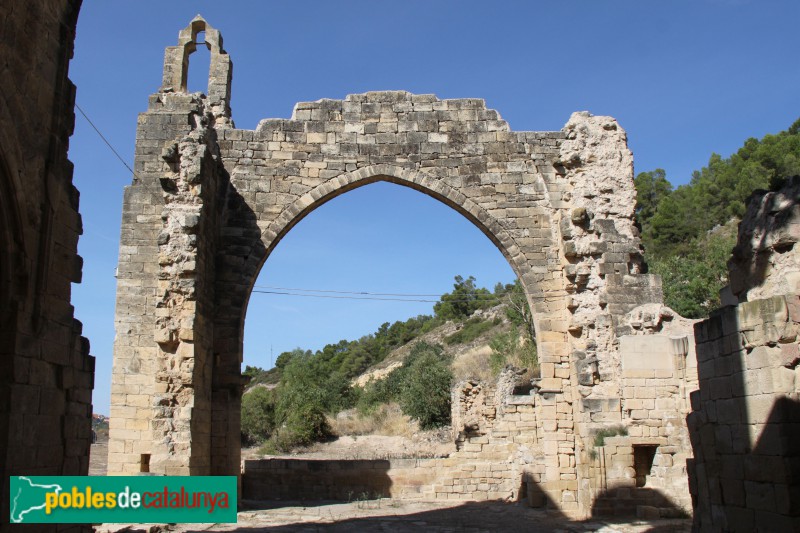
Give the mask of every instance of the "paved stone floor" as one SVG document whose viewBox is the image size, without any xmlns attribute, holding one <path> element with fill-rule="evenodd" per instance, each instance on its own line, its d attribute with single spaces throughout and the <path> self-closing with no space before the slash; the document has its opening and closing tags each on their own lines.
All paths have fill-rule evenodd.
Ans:
<svg viewBox="0 0 800 533">
<path fill-rule="evenodd" d="M 437 532 L 487 532 L 556 532 L 645 533 L 691 532 L 691 521 L 687 519 L 659 520 L 595 520 L 578 522 L 518 504 L 506 504 L 497 502 L 453 504 L 400 501 L 386 499 L 345 503 L 321 502 L 261 502 L 250 510 L 239 512 L 237 524 L 190 524 L 171 526 L 129 525 L 104 525 L 97 528 L 97 532 L 158 533 L 163 531 L 188 532 L 300 532 L 384 532 L 401 533 L 414 531 Z"/>
</svg>

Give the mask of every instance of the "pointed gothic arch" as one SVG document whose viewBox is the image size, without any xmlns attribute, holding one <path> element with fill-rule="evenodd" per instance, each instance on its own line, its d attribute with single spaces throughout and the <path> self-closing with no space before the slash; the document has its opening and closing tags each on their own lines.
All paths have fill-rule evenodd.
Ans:
<svg viewBox="0 0 800 533">
<path fill-rule="evenodd" d="M 111 436 L 109 473 L 137 473 L 146 455 L 151 473 L 237 475 L 240 471 L 240 403 L 244 382 L 241 372 L 244 313 L 259 271 L 276 245 L 302 218 L 330 199 L 378 180 L 417 189 L 458 211 L 492 240 L 518 275 L 534 312 L 542 376 L 536 388 L 540 415 L 530 432 L 539 441 L 548 465 L 533 479 L 554 503 L 570 509 L 589 507 L 588 488 L 578 485 L 587 425 L 592 421 L 581 400 L 588 395 L 618 394 L 619 383 L 613 379 L 620 363 L 614 328 L 628 311 L 645 302 L 661 302 L 660 287 L 654 277 L 637 273 L 641 247 L 633 224 L 634 205 L 632 160 L 624 132 L 613 119 L 576 112 L 561 132 L 516 132 L 480 99 L 441 100 L 433 96 L 391 91 L 349 95 L 344 99 L 297 103 L 290 119 L 266 119 L 254 130 L 235 129 L 229 111 L 231 64 L 218 32 L 199 17 L 180 33 L 178 46 L 166 49 L 162 90 L 151 97 L 148 111 L 140 117 L 135 166 L 138 178 L 125 192 L 118 283 Z M 208 97 L 185 93 L 183 64 L 199 31 L 205 31 L 212 55 Z"/>
</svg>

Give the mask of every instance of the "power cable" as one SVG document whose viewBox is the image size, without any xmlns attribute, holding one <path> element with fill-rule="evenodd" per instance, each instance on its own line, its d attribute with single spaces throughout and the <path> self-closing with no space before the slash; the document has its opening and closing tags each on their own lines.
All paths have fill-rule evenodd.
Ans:
<svg viewBox="0 0 800 533">
<path fill-rule="evenodd" d="M 403 293 L 380 293 L 364 291 L 351 291 L 333 290 L 313 289 L 293 288 L 273 286 L 258 285 L 254 285 L 255 288 L 283 291 L 309 292 L 318 293 L 344 294 L 351 295 L 387 296 L 392 297 L 434 297 L 439 298 L 443 294 L 425 294 Z M 475 299 L 496 299 L 497 297 L 491 294 L 475 295 Z"/>
<path fill-rule="evenodd" d="M 301 294 L 285 292 L 260 290 L 254 289 L 252 292 L 256 293 L 295 296 L 315 298 L 341 299 L 358 300 L 372 300 L 389 301 L 412 302 L 433 303 L 437 303 L 439 300 L 416 299 L 388 298 L 365 296 L 355 296 L 312 294 Z"/>
<path fill-rule="evenodd" d="M 81 114 L 109 148 L 119 160 L 131 173 L 136 179 L 139 179 L 138 175 L 134 171 L 114 148 L 108 140 L 76 102 L 75 107 Z"/>
<path fill-rule="evenodd" d="M 370 296 L 353 296 L 322 294 L 302 294 L 278 291 L 270 291 L 253 289 L 252 293 L 266 294 L 283 295 L 303 297 L 335 299 L 362 300 L 393 301 L 417 303 L 440 303 L 440 300 L 421 299 L 413 298 L 390 298 Z M 484 303 L 500 302 L 500 298 L 495 297 L 492 299 L 468 299 L 446 300 L 447 303 L 452 303 L 486 302 Z"/>
</svg>

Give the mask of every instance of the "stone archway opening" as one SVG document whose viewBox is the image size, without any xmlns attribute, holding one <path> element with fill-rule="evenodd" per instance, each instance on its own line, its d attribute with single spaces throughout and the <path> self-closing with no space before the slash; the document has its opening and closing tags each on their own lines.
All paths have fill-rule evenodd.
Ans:
<svg viewBox="0 0 800 533">
<path fill-rule="evenodd" d="M 450 423 L 438 431 L 420 431 L 419 422 L 408 419 L 397 398 L 385 402 L 357 395 L 346 398 L 353 404 L 336 403 L 328 418 L 338 439 L 314 447 L 313 459 L 302 449 L 276 449 L 276 442 L 284 446 L 287 427 L 277 428 L 264 455 L 249 447 L 243 457 L 243 497 L 247 499 L 294 499 L 310 493 L 321 499 L 347 498 L 349 492 L 358 497 L 432 491 L 436 481 L 425 470 L 457 450 L 455 434 Z M 392 218 L 397 229 L 415 235 L 418 242 L 406 248 L 425 257 L 425 261 L 409 262 L 405 276 L 423 282 L 425 269 L 446 260 L 446 254 L 458 254 L 458 246 L 449 247 L 442 242 L 456 240 L 460 233 L 469 233 L 471 252 L 462 254 L 478 263 L 483 255 L 489 255 L 503 277 L 479 275 L 492 292 L 496 281 L 509 285 L 517 277 L 495 245 L 471 222 L 430 194 L 370 176 L 346 192 L 320 202 L 299 215 L 305 218 L 293 225 L 265 261 L 248 303 L 243 351 L 245 368 L 252 364 L 247 355 L 253 353 L 248 330 L 255 324 L 269 322 L 276 309 L 259 316 L 256 305 L 268 298 L 285 306 L 296 305 L 297 298 L 260 295 L 258 290 L 276 291 L 276 286 L 308 287 L 315 282 L 329 288 L 357 289 L 362 286 L 338 280 L 325 244 L 317 251 L 317 242 L 339 247 L 342 233 L 375 223 L 375 218 Z M 503 310 L 492 309 L 504 296 L 470 318 L 441 320 L 429 342 L 433 350 L 441 350 L 448 372 L 453 372 L 455 381 L 446 383 L 447 419 L 451 419 L 450 398 L 456 382 L 468 380 L 485 388 L 494 386 L 487 334 L 459 341 L 459 328 L 487 327 L 492 337 L 511 333 L 511 325 Z M 406 320 L 421 313 L 429 315 L 428 322 L 435 323 L 433 305 L 438 296 L 414 311 L 388 317 L 376 310 L 373 325 L 349 335 L 333 333 L 326 340 L 329 346 L 313 346 L 317 360 L 334 357 L 334 350 L 357 354 L 367 343 L 354 346 L 335 342 L 344 338 L 354 341 L 364 334 L 380 335 L 380 323 Z M 311 274 L 283 284 L 275 280 L 281 271 L 270 272 L 270 263 L 280 262 L 284 246 L 309 261 L 312 254 L 320 260 Z M 366 261 L 363 269 L 352 266 L 364 283 L 373 283 L 365 271 L 381 269 L 381 260 L 369 257 L 388 253 L 369 239 L 376 237 L 371 233 L 355 246 L 368 254 L 355 260 Z M 251 413 L 265 397 L 278 401 L 260 382 L 255 388 L 248 386 L 242 398 L 243 434 L 256 418 Z M 463 257 L 435 273 L 443 282 L 439 294 L 453 291 L 453 273 L 477 273 Z M 388 292 L 428 292 L 411 283 L 398 290 L 391 275 L 366 289 Z M 336 220 L 337 215 L 346 216 L 347 224 L 330 228 L 330 234 L 314 222 L 318 218 Z M 300 352 L 273 354 L 282 357 L 282 367 L 291 357 L 302 358 L 308 345 L 301 340 L 287 348 L 300 347 Z M 346 375 L 352 391 L 375 391 L 364 382 L 352 383 L 361 372 Z M 384 380 L 399 362 L 380 366 L 375 375 Z M 301 314 L 315 326 L 333 320 L 329 317 Z M 342 316 L 350 313 L 339 298 L 333 302 Z M 306 239 L 307 245 L 300 249 L 292 243 L 295 238 Z M 390 229 L 380 237 L 391 241 L 398 236 Z M 342 468 L 352 474 L 349 480 L 337 477 Z M 483 368 L 463 368 L 482 358 Z M 370 301 L 353 302 L 351 307 L 369 305 Z M 259 350 L 263 355 L 270 347 L 265 341 Z M 292 263 L 287 267 L 298 271 L 303 266 Z M 411 224 L 412 217 L 428 223 Z M 316 387 L 316 383 L 305 381 L 305 387 Z M 441 227 L 433 227 L 436 214 Z M 322 393 L 331 391 L 326 382 Z M 323 380 L 338 369 L 325 374 Z M 406 484 L 409 475 L 414 482 Z M 310 468 L 318 469 L 310 476 Z"/>
<path fill-rule="evenodd" d="M 455 274 L 477 275 L 479 284 L 488 286 L 488 291 L 478 293 L 487 311 L 503 301 L 504 296 L 493 297 L 495 283 L 512 284 L 516 276 L 493 244 L 462 216 L 434 199 L 409 189 L 382 180 L 350 191 L 319 207 L 291 230 L 266 261 L 254 286 L 256 292 L 249 300 L 245 323 L 243 368 L 253 365 L 268 369 L 278 356 L 282 366 L 293 348 L 331 351 L 341 338 L 354 342 L 366 335 L 383 336 L 380 344 L 358 344 L 344 371 L 350 381 L 386 356 L 385 343 L 394 343 L 399 326 L 391 330 L 382 326 L 408 321 L 409 327 L 429 330 L 444 324 L 445 319 L 434 320 L 434 304 L 443 293 L 452 291 Z M 468 332 L 489 328 L 494 318 L 503 326 L 490 328 L 492 332 L 506 331 L 506 315 L 495 310 L 490 318 L 481 311 L 468 326 Z M 442 346 L 448 356 L 459 356 L 464 343 L 455 333 L 466 317 L 447 327 L 448 342 L 429 340 Z M 490 367 L 488 346 L 482 345 L 480 353 L 470 354 L 476 360 L 483 357 L 482 367 L 473 374 L 464 374 L 470 369 L 459 366 L 459 378 L 473 378 L 484 375 Z M 293 287 L 344 289 L 352 293 L 295 291 Z M 284 337 L 287 330 L 297 331 L 293 341 L 278 340 L 278 349 L 273 349 L 274 336 Z M 256 378 L 273 385 L 275 372 Z M 426 316 L 424 325 L 411 318 Z"/>
<path fill-rule="evenodd" d="M 204 94 L 208 92 L 208 74 L 211 64 L 211 44 L 206 41 L 205 30 L 199 30 L 195 36 L 193 42 L 195 49 L 191 54 L 187 56 L 187 60 L 186 89 L 188 93 L 200 92 Z"/>
</svg>

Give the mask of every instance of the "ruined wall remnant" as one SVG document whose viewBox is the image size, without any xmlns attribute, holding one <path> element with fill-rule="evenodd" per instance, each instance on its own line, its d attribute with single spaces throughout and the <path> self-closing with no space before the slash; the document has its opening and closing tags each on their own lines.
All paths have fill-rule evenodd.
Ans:
<svg viewBox="0 0 800 533">
<path fill-rule="evenodd" d="M 740 225 L 737 247 L 730 262 L 732 291 L 743 301 L 736 306 L 724 307 L 696 326 L 699 391 L 692 394 L 692 412 L 688 420 L 695 456 L 690 468 L 695 527 L 701 531 L 800 531 L 800 495 L 797 488 L 800 475 L 800 370 L 800 292 L 796 283 L 800 266 L 797 249 L 800 234 L 799 181 L 793 178 L 781 191 L 755 194 L 750 200 L 747 213 Z"/>
<path fill-rule="evenodd" d="M 245 499 L 286 499 L 309 498 L 349 500 L 355 495 L 381 496 L 402 499 L 480 501 L 493 500 L 516 501 L 527 496 L 520 493 L 521 481 L 527 477 L 540 479 L 544 472 L 544 455 L 536 434 L 537 418 L 537 397 L 529 395 L 514 396 L 513 389 L 518 377 L 517 369 L 507 368 L 494 383 L 465 381 L 453 388 L 452 415 L 456 451 L 447 457 L 425 458 L 392 458 L 376 460 L 317 461 L 282 458 L 249 460 L 243 461 L 242 493 Z"/>
<path fill-rule="evenodd" d="M 9 477 L 13 475 L 87 475 L 91 433 L 91 396 L 94 374 L 94 358 L 89 355 L 88 341 L 81 336 L 82 324 L 74 318 L 70 299 L 71 283 L 81 282 L 82 259 L 77 255 L 77 242 L 82 229 L 78 207 L 79 195 L 72 183 L 72 164 L 67 158 L 68 142 L 73 129 L 75 88 L 67 77 L 80 1 L 33 0 L 24 3 L 6 2 L 0 4 L 0 54 L 3 64 L 3 78 L 0 84 L 0 483 L 0 514 L 4 531 L 9 519 Z M 40 526 L 37 530 L 50 531 L 87 528 L 53 525 Z"/>
<path fill-rule="evenodd" d="M 794 176 L 781 190 L 774 192 L 757 192 L 749 199 L 747 212 L 740 225 L 737 243 L 729 263 L 731 292 L 742 302 L 766 298 L 775 295 L 800 293 L 800 250 L 795 244 L 800 233 L 800 202 L 800 176 Z"/>
<path fill-rule="evenodd" d="M 446 100 L 399 91 L 349 95 L 344 99 L 297 103 L 290 119 L 263 119 L 255 130 L 235 129 L 230 112 L 231 63 L 218 32 L 199 17 L 180 33 L 178 46 L 166 49 L 163 85 L 139 117 L 135 166 L 138 178 L 126 189 L 119 266 L 109 472 L 118 473 L 150 472 L 184 474 L 237 474 L 240 470 L 240 425 L 242 334 L 247 301 L 260 268 L 280 240 L 306 215 L 331 198 L 376 181 L 390 181 L 432 196 L 465 216 L 492 240 L 518 275 L 534 314 L 541 372 L 534 394 L 518 405 L 496 400 L 497 391 L 480 399 L 478 434 L 461 436 L 462 453 L 473 453 L 484 461 L 496 461 L 494 453 L 514 456 L 510 486 L 526 477 L 550 504 L 573 516 L 590 513 L 594 494 L 589 479 L 588 443 L 597 429 L 613 423 L 630 425 L 632 434 L 651 436 L 650 425 L 681 418 L 673 414 L 640 421 L 623 408 L 619 398 L 627 388 L 622 379 L 619 336 L 633 334 L 626 315 L 643 305 L 661 306 L 660 280 L 643 272 L 642 257 L 633 217 L 635 203 L 632 160 L 625 133 L 614 119 L 576 112 L 561 132 L 516 132 L 480 99 Z M 185 93 L 186 65 L 198 32 L 204 30 L 212 53 L 208 95 Z M 502 446 L 535 442 L 540 450 L 532 467 Z M 658 326 L 640 328 L 635 334 L 656 335 L 665 321 L 658 317 Z M 678 395 L 685 391 L 676 385 L 668 393 Z M 497 418 L 488 422 L 492 407 Z"/>
</svg>

